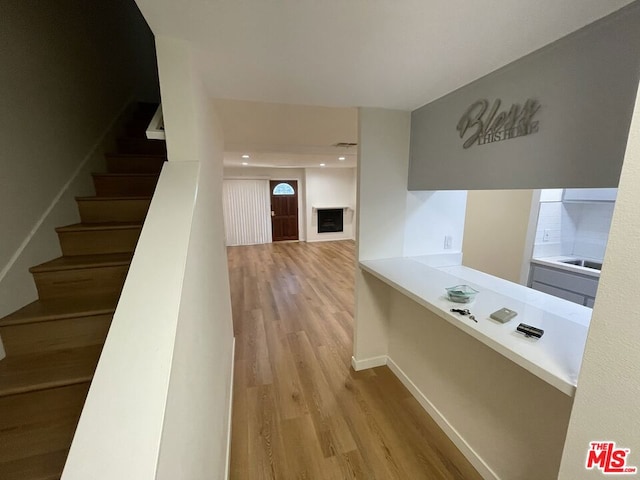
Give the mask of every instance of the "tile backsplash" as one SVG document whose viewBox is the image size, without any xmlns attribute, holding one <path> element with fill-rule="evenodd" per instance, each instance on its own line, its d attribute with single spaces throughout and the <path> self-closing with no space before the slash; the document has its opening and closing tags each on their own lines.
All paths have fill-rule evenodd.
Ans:
<svg viewBox="0 0 640 480">
<path fill-rule="evenodd" d="M 598 204 L 594 203 L 576 204 L 565 204 L 565 208 L 574 219 L 576 226 L 576 231 L 573 246 L 572 255 L 602 260 L 605 252 L 614 208 L 614 203 L 606 203 Z M 581 208 L 573 208 L 577 206 Z"/>
<path fill-rule="evenodd" d="M 565 256 L 585 257 L 600 260 L 604 257 L 614 206 L 614 202 L 592 203 L 563 203 L 559 201 L 540 202 L 540 207 L 533 254 L 534 257 Z"/>
</svg>

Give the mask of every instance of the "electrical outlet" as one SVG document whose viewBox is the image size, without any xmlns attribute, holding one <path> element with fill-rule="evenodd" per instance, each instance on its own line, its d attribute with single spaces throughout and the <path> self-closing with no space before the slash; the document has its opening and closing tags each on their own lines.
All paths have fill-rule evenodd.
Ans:
<svg viewBox="0 0 640 480">
<path fill-rule="evenodd" d="M 446 235 L 444 238 L 444 249 L 451 249 L 452 247 L 452 236 L 450 235 Z"/>
<path fill-rule="evenodd" d="M 549 230 L 545 229 L 543 232 L 543 242 L 548 242 L 549 240 L 550 234 Z"/>
</svg>

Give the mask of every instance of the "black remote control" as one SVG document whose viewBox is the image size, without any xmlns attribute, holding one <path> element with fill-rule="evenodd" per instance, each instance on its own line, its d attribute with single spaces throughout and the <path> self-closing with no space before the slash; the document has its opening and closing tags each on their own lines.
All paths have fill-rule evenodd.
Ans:
<svg viewBox="0 0 640 480">
<path fill-rule="evenodd" d="M 522 323 L 520 323 L 517 328 L 517 331 L 523 334 L 528 337 L 532 337 L 541 338 L 544 333 L 544 330 L 535 327 Z"/>
</svg>

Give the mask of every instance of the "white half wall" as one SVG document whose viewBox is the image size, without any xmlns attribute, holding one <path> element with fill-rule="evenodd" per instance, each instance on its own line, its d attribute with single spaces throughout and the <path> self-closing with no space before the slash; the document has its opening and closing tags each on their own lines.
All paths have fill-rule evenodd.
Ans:
<svg viewBox="0 0 640 480">
<path fill-rule="evenodd" d="M 306 215 L 307 223 L 306 228 L 307 234 L 306 238 L 308 242 L 355 239 L 355 182 L 356 168 L 306 168 Z M 317 233 L 317 211 L 314 207 L 332 208 L 346 206 L 350 208 L 343 210 L 343 232 L 335 232 Z"/>
<path fill-rule="evenodd" d="M 175 154 L 178 160 L 169 159 L 163 168 L 73 442 L 63 476 L 64 480 L 93 480 L 130 479 L 142 480 L 227 478 L 230 443 L 230 424 L 233 360 L 233 336 L 230 297 L 222 216 L 222 135 L 211 101 L 203 91 L 196 71 L 192 68 L 190 45 L 182 40 L 157 38 L 162 96 L 170 107 L 164 110 L 168 138 L 173 138 L 171 154 Z M 182 123 L 171 119 L 173 109 L 187 116 Z"/>
<path fill-rule="evenodd" d="M 413 383 L 422 397 L 426 398 L 430 407 L 429 412 L 484 477 L 508 480 L 555 480 L 559 468 L 561 453 L 572 404 L 571 398 L 434 314 L 396 290 L 390 289 L 388 357 Z"/>
</svg>

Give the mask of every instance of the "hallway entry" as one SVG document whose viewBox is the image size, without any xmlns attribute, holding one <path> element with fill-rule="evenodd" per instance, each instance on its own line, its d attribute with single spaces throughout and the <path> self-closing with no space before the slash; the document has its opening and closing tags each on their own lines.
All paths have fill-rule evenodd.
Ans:
<svg viewBox="0 0 640 480">
<path fill-rule="evenodd" d="M 299 240 L 298 227 L 298 194 L 297 181 L 293 180 L 270 180 L 271 198 L 272 242 Z"/>
</svg>

